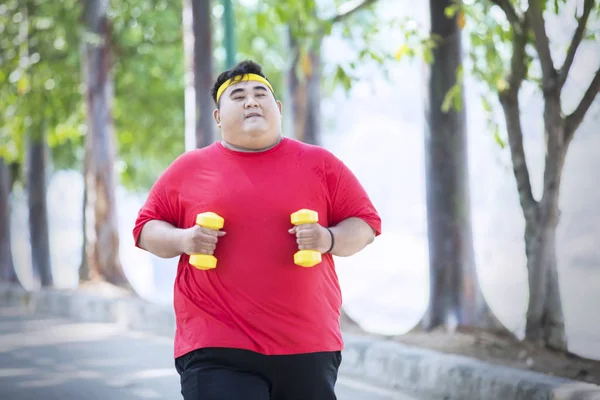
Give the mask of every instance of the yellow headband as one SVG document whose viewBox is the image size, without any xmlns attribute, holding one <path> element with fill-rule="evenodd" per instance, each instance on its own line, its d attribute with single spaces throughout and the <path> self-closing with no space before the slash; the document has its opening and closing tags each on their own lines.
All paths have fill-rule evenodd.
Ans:
<svg viewBox="0 0 600 400">
<path fill-rule="evenodd" d="M 239 75 L 229 79 L 222 84 L 219 88 L 217 92 L 216 98 L 217 104 L 221 96 L 226 89 L 235 84 L 241 81 L 255 81 L 260 82 L 264 84 L 274 93 L 273 88 L 267 80 L 261 76 L 256 74 L 245 74 L 243 75 Z"/>
</svg>

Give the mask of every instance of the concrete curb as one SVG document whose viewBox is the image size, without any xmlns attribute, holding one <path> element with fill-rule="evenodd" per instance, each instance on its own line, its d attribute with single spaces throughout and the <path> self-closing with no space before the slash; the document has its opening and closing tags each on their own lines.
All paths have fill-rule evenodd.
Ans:
<svg viewBox="0 0 600 400">
<path fill-rule="evenodd" d="M 14 285 L 0 284 L 0 305 L 19 306 L 25 307 L 30 311 L 65 317 L 77 321 L 85 322 L 114 323 L 126 329 L 151 333 L 162 336 L 173 337 L 175 330 L 175 317 L 172 308 L 151 303 L 135 297 L 106 297 L 81 291 L 47 289 L 36 291 L 29 291 Z"/>
<path fill-rule="evenodd" d="M 380 387 L 407 392 L 426 399 L 467 400 L 600 400 L 600 387 L 575 381 L 522 370 L 487 364 L 470 358 L 440 353 L 395 342 L 374 339 L 352 334 L 344 333 L 345 347 L 340 374 L 371 383 Z M 134 297 L 109 298 L 80 291 L 54 290 L 50 289 L 30 292 L 13 285 L 0 284 L 0 305 L 25 306 L 31 311 L 66 317 L 77 321 L 115 323 L 127 329 L 152 333 L 157 335 L 172 337 L 175 331 L 175 318 L 171 308 L 150 303 Z"/>
<path fill-rule="evenodd" d="M 523 370 L 488 364 L 474 359 L 456 355 L 444 354 L 429 350 L 381 340 L 374 340 L 346 333 L 345 340 L 344 360 L 340 371 L 347 376 L 353 376 L 379 386 L 436 399 L 455 400 L 565 400 L 600 399 L 600 387 L 584 383 Z"/>
</svg>

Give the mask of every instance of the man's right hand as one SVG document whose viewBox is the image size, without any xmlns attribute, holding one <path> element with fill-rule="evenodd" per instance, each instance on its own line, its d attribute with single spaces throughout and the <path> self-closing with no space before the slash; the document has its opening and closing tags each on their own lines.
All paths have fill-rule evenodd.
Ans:
<svg viewBox="0 0 600 400">
<path fill-rule="evenodd" d="M 189 255 L 198 254 L 205 254 L 212 255 L 218 242 L 218 239 L 226 234 L 225 231 L 209 229 L 195 225 L 192 227 L 184 230 L 183 243 L 183 252 Z"/>
</svg>

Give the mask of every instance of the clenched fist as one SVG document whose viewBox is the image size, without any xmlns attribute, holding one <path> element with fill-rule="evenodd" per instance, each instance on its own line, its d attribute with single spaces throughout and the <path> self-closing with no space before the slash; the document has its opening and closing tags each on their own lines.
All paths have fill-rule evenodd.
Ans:
<svg viewBox="0 0 600 400">
<path fill-rule="evenodd" d="M 194 225 L 194 226 L 184 231 L 183 249 L 185 253 L 189 255 L 198 254 L 205 254 L 212 255 L 218 242 L 218 239 L 226 234 L 224 231 L 210 229 Z"/>
<path fill-rule="evenodd" d="M 323 254 L 331 248 L 332 242 L 332 238 L 327 228 L 324 227 L 317 223 L 312 223 L 308 224 L 302 224 L 294 227 L 288 231 L 291 234 L 295 234 L 299 250 L 313 250 L 318 251 Z"/>
</svg>

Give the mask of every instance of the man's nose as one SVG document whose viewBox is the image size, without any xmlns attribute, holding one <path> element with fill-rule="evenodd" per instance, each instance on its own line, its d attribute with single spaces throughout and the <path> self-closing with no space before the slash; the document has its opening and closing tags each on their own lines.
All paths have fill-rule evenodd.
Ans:
<svg viewBox="0 0 600 400">
<path fill-rule="evenodd" d="M 248 96 L 246 102 L 245 107 L 255 107 L 259 104 L 258 103 L 254 97 L 254 96 L 249 95 L 251 96 Z"/>
</svg>

